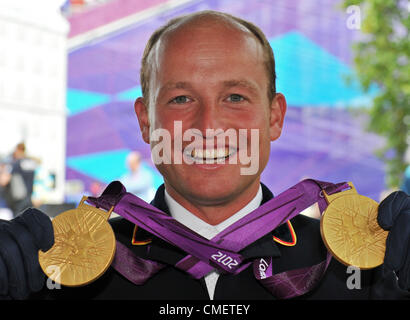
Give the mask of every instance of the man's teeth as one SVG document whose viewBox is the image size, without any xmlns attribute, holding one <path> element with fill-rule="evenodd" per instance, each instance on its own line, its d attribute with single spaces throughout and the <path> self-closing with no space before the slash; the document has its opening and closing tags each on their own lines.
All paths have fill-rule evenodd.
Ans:
<svg viewBox="0 0 410 320">
<path fill-rule="evenodd" d="M 229 154 L 229 148 L 224 147 L 226 148 L 208 149 L 193 149 L 191 153 L 191 157 L 201 159 L 212 159 L 225 158 L 230 155 Z"/>
</svg>

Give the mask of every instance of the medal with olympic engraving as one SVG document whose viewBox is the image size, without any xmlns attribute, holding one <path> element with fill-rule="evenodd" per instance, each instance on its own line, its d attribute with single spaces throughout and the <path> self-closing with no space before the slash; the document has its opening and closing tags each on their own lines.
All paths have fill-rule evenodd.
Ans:
<svg viewBox="0 0 410 320">
<path fill-rule="evenodd" d="M 110 225 L 107 221 L 113 209 L 113 206 L 108 212 L 83 203 L 88 197 L 83 197 L 78 207 L 64 212 L 55 217 L 52 221 L 55 239 L 53 247 L 46 252 L 39 250 L 39 259 L 40 265 L 44 273 L 52 280 L 63 285 L 72 287 L 81 286 L 91 283 L 102 275 L 109 267 L 114 257 L 116 245 L 116 241 L 114 233 Z"/>
<path fill-rule="evenodd" d="M 334 195 L 328 195 L 323 191 L 325 197 L 329 205 L 321 217 L 320 228 L 322 238 L 327 248 L 336 259 L 345 265 L 350 266 L 355 266 L 365 270 L 377 267 L 383 263 L 388 232 L 382 229 L 377 222 L 378 206 L 377 202 L 365 196 L 358 194 L 352 183 L 349 182 L 351 189 L 333 194 Z"/>
</svg>

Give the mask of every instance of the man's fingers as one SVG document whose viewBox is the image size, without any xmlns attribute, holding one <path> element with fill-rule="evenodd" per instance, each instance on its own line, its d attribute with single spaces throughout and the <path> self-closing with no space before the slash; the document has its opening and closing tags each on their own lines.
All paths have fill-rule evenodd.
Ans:
<svg viewBox="0 0 410 320">
<path fill-rule="evenodd" d="M 395 223 L 398 216 L 404 211 L 410 211 L 410 197 L 405 192 L 401 191 L 397 191 L 392 193 L 379 204 L 378 211 L 378 222 L 381 227 L 386 230 L 390 230 Z"/>
<path fill-rule="evenodd" d="M 9 296 L 15 299 L 23 299 L 27 297 L 30 292 L 40 290 L 44 283 L 45 276 L 41 269 L 38 260 L 38 252 L 40 248 L 45 251 L 51 248 L 54 242 L 54 234 L 52 224 L 50 218 L 40 211 L 36 209 L 28 209 L 16 218 L 10 221 L 0 221 L 0 296 Z"/>
<path fill-rule="evenodd" d="M 8 295 L 15 299 L 25 299 L 28 295 L 28 289 L 26 280 L 25 275 L 23 258 L 22 258 L 20 250 L 18 246 L 14 240 L 5 229 L 5 225 L 12 223 L 7 221 L 8 222 L 0 222 L 0 255 L 4 263 L 7 270 L 8 286 Z"/>
<path fill-rule="evenodd" d="M 0 254 L 0 297 L 2 296 L 6 296 L 8 292 L 8 274 L 6 266 L 4 263 L 2 258 Z M 1 297 L 0 299 L 1 301 Z"/>
<path fill-rule="evenodd" d="M 395 223 L 389 232 L 386 242 L 386 251 L 384 263 L 391 269 L 396 271 L 402 268 L 404 264 L 406 257 L 410 255 L 409 253 L 410 247 L 410 212 L 405 212 L 400 215 Z"/>
<path fill-rule="evenodd" d="M 52 223 L 50 218 L 45 214 L 41 211 L 34 208 L 29 208 L 20 215 L 13 220 L 13 222 L 21 224 L 28 229 L 33 237 L 36 246 L 43 251 L 47 251 L 53 246 L 54 242 L 54 233 Z"/>
<path fill-rule="evenodd" d="M 34 292 L 38 291 L 43 287 L 44 281 L 45 276 L 41 269 L 38 259 L 38 248 L 36 245 L 32 235 L 22 224 L 16 223 L 13 222 L 9 224 L 4 226 L 4 228 L 15 241 L 19 248 L 23 258 L 25 273 L 27 284 L 30 290 Z"/>
<path fill-rule="evenodd" d="M 401 288 L 405 290 L 410 290 L 410 255 L 406 255 L 408 256 L 406 257 L 402 267 L 397 273 L 398 279 L 398 283 L 400 287 Z M 410 249 L 409 246 L 406 248 Z"/>
</svg>

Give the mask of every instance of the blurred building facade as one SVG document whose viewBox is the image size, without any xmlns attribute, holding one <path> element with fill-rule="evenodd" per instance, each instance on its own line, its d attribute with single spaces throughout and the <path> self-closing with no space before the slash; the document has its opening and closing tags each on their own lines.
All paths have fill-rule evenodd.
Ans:
<svg viewBox="0 0 410 320">
<path fill-rule="evenodd" d="M 67 36 L 69 29 L 69 24 L 61 14 L 60 7 L 63 1 L 52 0 L 34 1 L 23 1 L 1 0 L 0 5 L 0 137 L 0 157 L 5 157 L 10 154 L 15 146 L 21 142 L 25 143 L 28 154 L 40 161 L 42 172 L 48 172 L 50 177 L 54 180 L 46 194 L 42 194 L 42 201 L 58 203 L 64 201 L 66 129 L 66 98 L 67 76 Z"/>
</svg>

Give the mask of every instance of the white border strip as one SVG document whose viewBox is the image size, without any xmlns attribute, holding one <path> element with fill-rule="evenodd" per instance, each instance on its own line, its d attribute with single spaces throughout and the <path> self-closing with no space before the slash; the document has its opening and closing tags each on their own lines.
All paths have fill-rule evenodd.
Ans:
<svg viewBox="0 0 410 320">
<path fill-rule="evenodd" d="M 170 0 L 156 6 L 146 9 L 136 13 L 117 20 L 107 24 L 88 31 L 81 34 L 68 39 L 67 49 L 70 51 L 77 49 L 84 45 L 88 44 L 94 40 L 103 37 L 120 30 L 124 28 L 134 24 L 153 17 L 167 11 L 189 3 L 199 1 L 197 0 Z"/>
</svg>

